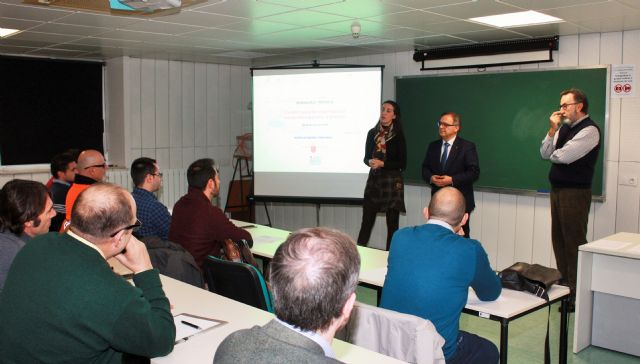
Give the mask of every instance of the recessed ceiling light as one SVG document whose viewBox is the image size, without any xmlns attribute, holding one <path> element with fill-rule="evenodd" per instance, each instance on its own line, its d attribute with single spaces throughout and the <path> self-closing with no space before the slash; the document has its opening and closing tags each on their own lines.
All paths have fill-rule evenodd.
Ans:
<svg viewBox="0 0 640 364">
<path fill-rule="evenodd" d="M 0 28 L 0 38 L 5 38 L 15 34 L 19 32 L 19 30 L 15 29 L 4 28 Z"/>
<path fill-rule="evenodd" d="M 531 10 L 529 11 L 503 14 L 490 16 L 471 18 L 468 20 L 498 27 L 514 27 L 531 25 L 544 24 L 559 22 L 563 22 L 565 20 Z"/>
</svg>

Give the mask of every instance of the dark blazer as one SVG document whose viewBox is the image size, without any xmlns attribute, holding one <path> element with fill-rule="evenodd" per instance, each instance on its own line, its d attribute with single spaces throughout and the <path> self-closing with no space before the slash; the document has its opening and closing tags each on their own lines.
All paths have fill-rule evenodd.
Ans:
<svg viewBox="0 0 640 364">
<path fill-rule="evenodd" d="M 262 327 L 256 325 L 252 328 L 237 331 L 226 337 L 217 349 L 213 362 L 221 364 L 230 363 L 311 363 L 328 363 L 341 363 L 336 360 L 325 356 L 322 348 L 312 340 L 284 326 L 274 319 Z"/>
<path fill-rule="evenodd" d="M 442 143 L 441 139 L 432 142 L 428 147 L 425 158 L 422 165 L 422 175 L 426 183 L 431 185 L 431 191 L 432 195 L 441 188 L 431 184 L 431 179 L 432 175 L 447 175 L 452 177 L 454 187 L 461 191 L 466 200 L 466 212 L 470 212 L 475 208 L 475 204 L 473 190 L 473 182 L 479 178 L 480 170 L 478 157 L 475 144 L 460 137 L 456 136 L 454 143 L 450 148 L 446 164 L 443 169 L 440 162 L 440 158 Z"/>
</svg>

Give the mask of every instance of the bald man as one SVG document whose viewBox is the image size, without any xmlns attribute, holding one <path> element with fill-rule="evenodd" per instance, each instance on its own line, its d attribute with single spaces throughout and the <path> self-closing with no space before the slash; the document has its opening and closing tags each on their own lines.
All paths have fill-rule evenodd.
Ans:
<svg viewBox="0 0 640 364">
<path fill-rule="evenodd" d="M 105 180 L 106 173 L 108 166 L 102 153 L 96 150 L 84 150 L 78 157 L 76 167 L 77 171 L 73 184 L 67 193 L 65 204 L 66 214 L 64 222 L 61 227 L 61 231 L 67 227 L 70 220 L 71 219 L 72 209 L 79 194 L 93 184 L 97 182 L 101 182 Z"/>
<path fill-rule="evenodd" d="M 468 218 L 463 195 L 454 187 L 444 187 L 436 192 L 432 197 L 428 207 L 422 210 L 427 223 L 420 226 L 403 228 L 394 234 L 388 260 L 388 271 L 382 292 L 381 307 L 404 313 L 415 315 L 430 320 L 445 340 L 444 353 L 447 364 L 456 363 L 497 363 L 499 354 L 495 345 L 484 338 L 459 330 L 459 318 L 467 300 L 468 287 L 472 287 L 480 300 L 487 301 L 495 300 L 501 294 L 501 282 L 490 266 L 486 252 L 477 240 L 464 238 L 462 227 Z"/>
<path fill-rule="evenodd" d="M 73 210 L 70 229 L 64 234 L 48 234 L 32 239 L 17 255 L 7 278 L 0 302 L 0 350 L 3 362 L 12 363 L 50 362 L 67 363 L 121 363 L 125 353 L 146 357 L 164 356 L 174 348 L 175 328 L 168 301 L 163 291 L 158 271 L 153 269 L 145 245 L 132 236 L 132 231 L 138 226 L 135 203 L 130 194 L 122 188 L 111 184 L 95 184 L 81 193 Z M 134 273 L 133 280 L 134 286 L 112 271 L 106 260 L 113 256 Z"/>
</svg>

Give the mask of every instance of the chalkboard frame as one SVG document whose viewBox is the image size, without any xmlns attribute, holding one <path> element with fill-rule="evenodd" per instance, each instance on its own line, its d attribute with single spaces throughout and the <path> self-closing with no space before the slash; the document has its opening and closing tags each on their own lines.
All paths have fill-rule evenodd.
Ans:
<svg viewBox="0 0 640 364">
<path fill-rule="evenodd" d="M 426 185 L 421 177 L 416 178 L 416 173 L 420 177 L 421 163 L 427 147 L 430 142 L 439 138 L 437 133 L 436 122 L 441 112 L 448 111 L 460 112 L 454 107 L 444 106 L 423 117 L 417 117 L 412 114 L 416 111 L 403 98 L 407 91 L 403 91 L 403 82 L 410 80 L 423 83 L 427 80 L 450 80 L 459 77 L 467 77 L 467 81 L 479 76 L 484 77 L 496 76 L 509 78 L 513 75 L 534 75 L 543 78 L 542 74 L 536 75 L 539 71 L 548 75 L 558 71 L 567 74 L 585 72 L 598 73 L 598 79 L 594 84 L 598 90 L 593 96 L 586 92 L 590 102 L 590 114 L 601 129 L 601 149 L 594 178 L 593 201 L 605 201 L 606 195 L 606 160 L 608 152 L 608 144 L 607 139 L 609 123 L 610 97 L 610 83 L 611 71 L 609 65 L 596 65 L 591 66 L 503 70 L 487 72 L 482 71 L 472 72 L 435 73 L 420 75 L 399 76 L 395 77 L 396 100 L 399 104 L 403 113 L 403 125 L 407 139 L 409 156 L 407 170 L 405 174 L 405 183 L 412 185 Z M 476 191 L 483 191 L 521 195 L 543 195 L 548 194 L 548 188 L 529 188 L 494 186 L 478 183 L 473 186 Z M 429 120 L 433 119 L 434 128 L 429 131 L 428 136 L 422 135 L 422 155 L 416 155 L 416 147 L 410 145 L 411 139 L 425 131 L 423 126 L 416 127 L 415 123 L 424 123 L 425 117 Z M 535 127 L 541 129 L 537 138 L 538 147 L 548 127 L 546 121 L 549 114 L 555 109 L 551 108 Z M 465 119 L 472 119 L 467 115 L 461 112 L 462 127 L 459 135 L 465 139 L 465 132 L 469 127 L 469 123 L 465 124 Z M 601 109 L 595 115 L 591 107 L 594 99 L 601 105 Z M 551 94 L 556 106 L 559 99 L 560 90 Z M 542 175 L 546 179 L 550 162 L 542 161 L 547 164 Z M 478 182 L 482 181 L 483 163 L 483 155 L 480 155 L 481 178 Z M 426 107 L 424 102 L 420 100 L 420 107 Z M 567 84 L 566 89 L 575 85 Z"/>
</svg>

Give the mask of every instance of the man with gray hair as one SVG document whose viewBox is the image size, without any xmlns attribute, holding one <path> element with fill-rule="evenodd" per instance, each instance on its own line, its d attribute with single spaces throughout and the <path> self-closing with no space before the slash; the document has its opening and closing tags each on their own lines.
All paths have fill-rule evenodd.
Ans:
<svg viewBox="0 0 640 364">
<path fill-rule="evenodd" d="M 480 242 L 460 236 L 468 215 L 465 211 L 465 201 L 463 195 L 454 187 L 444 187 L 433 195 L 429 204 L 422 212 L 428 223 L 420 226 L 403 228 L 394 234 L 388 260 L 388 271 L 383 288 L 380 306 L 384 308 L 421 317 L 431 321 L 445 341 L 443 349 L 447 364 L 456 363 L 498 363 L 498 351 L 495 345 L 489 341 L 476 335 L 459 330 L 459 318 L 467 300 L 468 287 L 472 287 L 480 300 L 487 301 L 495 300 L 501 294 L 501 282 L 490 266 L 487 255 Z"/>
<path fill-rule="evenodd" d="M 355 300 L 355 294 L 360 266 L 360 258 L 354 242 L 344 233 L 326 228 L 309 228 L 293 232 L 277 250 L 271 264 L 270 280 L 273 294 L 276 318 L 262 327 L 256 326 L 250 329 L 241 330 L 231 334 L 219 345 L 213 363 L 273 362 L 278 363 L 338 363 L 331 347 L 331 343 L 336 332 L 346 324 L 350 316 Z"/>
<path fill-rule="evenodd" d="M 50 362 L 85 363 L 121 363 L 125 354 L 148 357 L 164 356 L 174 348 L 175 327 L 168 300 L 163 291 L 158 272 L 153 269 L 145 245 L 132 235 L 132 230 L 140 225 L 136 218 L 135 201 L 125 189 L 111 184 L 94 184 L 80 194 L 74 206 L 69 230 L 63 234 L 47 234 L 31 240 L 15 257 L 0 299 L 0 351 L 4 363 Z M 132 285 L 114 272 L 106 261 L 113 257 L 134 273 Z"/>
</svg>

